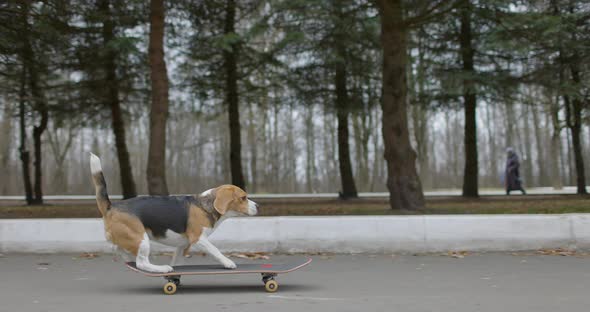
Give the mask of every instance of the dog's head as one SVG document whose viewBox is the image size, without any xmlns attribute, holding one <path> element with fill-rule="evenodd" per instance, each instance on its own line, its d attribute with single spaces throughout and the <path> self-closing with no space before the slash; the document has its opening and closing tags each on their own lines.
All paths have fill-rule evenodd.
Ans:
<svg viewBox="0 0 590 312">
<path fill-rule="evenodd" d="M 219 214 L 229 216 L 236 214 L 253 216 L 257 214 L 258 204 L 248 199 L 248 194 L 240 188 L 234 185 L 222 185 L 218 187 L 207 191 L 201 194 L 213 198 L 213 207 Z"/>
</svg>

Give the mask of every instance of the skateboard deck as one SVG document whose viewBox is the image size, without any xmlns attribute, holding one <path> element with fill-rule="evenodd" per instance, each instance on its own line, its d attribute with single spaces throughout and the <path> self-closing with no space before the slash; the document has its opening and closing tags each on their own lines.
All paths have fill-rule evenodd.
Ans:
<svg viewBox="0 0 590 312">
<path fill-rule="evenodd" d="M 180 284 L 180 277 L 184 275 L 204 275 L 227 274 L 239 274 L 258 273 L 262 275 L 262 280 L 265 285 L 266 292 L 276 292 L 278 289 L 278 284 L 274 279 L 275 275 L 292 272 L 299 269 L 311 263 L 312 258 L 304 258 L 294 261 L 290 261 L 283 263 L 268 263 L 246 264 L 237 264 L 237 269 L 226 269 L 221 265 L 185 265 L 173 266 L 174 271 L 166 273 L 156 273 L 142 270 L 137 268 L 135 262 L 127 262 L 126 265 L 129 269 L 147 276 L 158 277 L 163 277 L 169 281 L 164 286 L 165 294 L 174 294 Z"/>
</svg>

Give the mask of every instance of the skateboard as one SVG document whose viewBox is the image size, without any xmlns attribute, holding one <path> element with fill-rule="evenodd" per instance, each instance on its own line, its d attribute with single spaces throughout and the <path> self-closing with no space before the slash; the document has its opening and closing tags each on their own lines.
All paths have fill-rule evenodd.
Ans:
<svg viewBox="0 0 590 312">
<path fill-rule="evenodd" d="M 262 281 L 267 292 L 273 293 L 278 290 L 278 284 L 275 278 L 278 274 L 288 273 L 299 269 L 311 263 L 312 258 L 305 258 L 283 263 L 271 263 L 249 264 L 238 264 L 236 269 L 226 269 L 220 265 L 185 265 L 173 266 L 174 271 L 166 273 L 156 273 L 142 270 L 137 268 L 135 262 L 126 262 L 126 266 L 133 271 L 149 276 L 156 277 L 163 277 L 168 281 L 163 287 L 164 293 L 170 295 L 174 294 L 180 285 L 180 278 L 184 275 L 204 275 L 227 274 L 239 274 L 258 273 L 262 275 Z"/>
</svg>

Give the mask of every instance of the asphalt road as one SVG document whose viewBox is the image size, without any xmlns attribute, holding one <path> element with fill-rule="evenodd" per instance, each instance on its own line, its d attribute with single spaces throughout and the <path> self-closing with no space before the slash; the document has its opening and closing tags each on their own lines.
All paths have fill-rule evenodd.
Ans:
<svg viewBox="0 0 590 312">
<path fill-rule="evenodd" d="M 106 253 L 94 259 L 83 259 L 76 255 L 0 255 L 0 311 L 269 311 L 470 311 L 585 311 L 590 303 L 590 257 L 498 254 L 467 255 L 464 259 L 438 255 L 421 256 L 361 255 L 333 256 L 311 256 L 315 260 L 308 267 L 277 277 L 281 289 L 275 294 L 265 293 L 258 275 L 203 276 L 185 276 L 182 280 L 183 284 L 176 294 L 171 296 L 162 294 L 163 278 L 147 277 L 130 271 Z M 212 263 L 209 258 L 197 256 L 189 260 L 193 263 Z M 271 261 L 280 262 L 296 256 L 271 256 Z M 156 263 L 166 263 L 170 257 L 160 256 L 154 259 Z"/>
</svg>

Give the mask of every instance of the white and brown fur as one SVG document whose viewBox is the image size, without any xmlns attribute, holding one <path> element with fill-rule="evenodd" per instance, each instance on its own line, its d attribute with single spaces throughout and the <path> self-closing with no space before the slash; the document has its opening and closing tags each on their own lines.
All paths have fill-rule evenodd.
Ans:
<svg viewBox="0 0 590 312">
<path fill-rule="evenodd" d="M 195 243 L 216 259 L 227 269 L 232 269 L 236 268 L 235 262 L 224 256 L 207 238 L 221 222 L 228 217 L 239 215 L 256 215 L 258 205 L 247 198 L 247 193 L 235 185 L 223 185 L 194 196 L 152 196 L 138 197 L 113 203 L 109 199 L 100 160 L 96 155 L 91 154 L 90 162 L 93 181 L 95 186 L 98 209 L 103 217 L 106 239 L 114 244 L 123 255 L 128 254 L 135 256 L 136 264 L 139 269 L 152 272 L 165 273 L 173 271 L 172 267 L 183 254 L 187 255 L 190 248 Z M 154 240 L 165 245 L 172 246 L 176 248 L 170 265 L 155 265 L 149 262 L 150 246 L 150 240 Z"/>
</svg>

